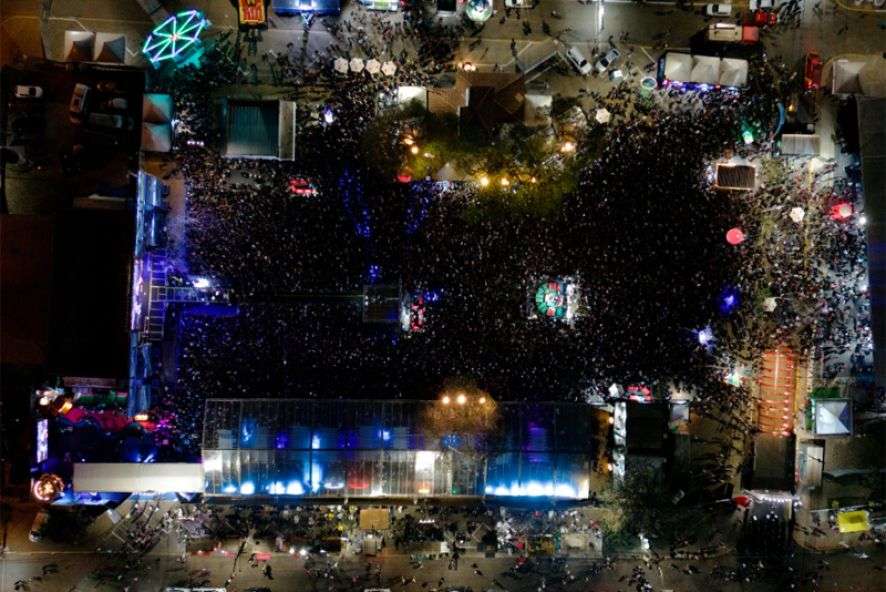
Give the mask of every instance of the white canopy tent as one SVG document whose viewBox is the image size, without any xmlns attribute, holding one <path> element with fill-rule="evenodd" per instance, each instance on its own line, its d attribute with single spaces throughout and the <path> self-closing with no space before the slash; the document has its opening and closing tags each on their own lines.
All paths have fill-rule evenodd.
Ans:
<svg viewBox="0 0 886 592">
<path fill-rule="evenodd" d="M 159 123 L 143 122 L 142 126 L 141 145 L 142 150 L 148 152 L 170 152 L 172 147 L 172 136 L 171 125 L 168 123 Z"/>
<path fill-rule="evenodd" d="M 860 94 L 862 90 L 859 76 L 862 70 L 865 65 L 865 61 L 855 61 L 847 59 L 840 59 L 833 62 L 833 67 L 832 90 L 833 94 Z"/>
<path fill-rule="evenodd" d="M 715 57 L 703 56 L 693 56 L 693 65 L 690 80 L 694 83 L 715 85 L 719 83 L 720 73 L 720 59 Z"/>
<path fill-rule="evenodd" d="M 366 62 L 365 66 L 366 70 L 369 74 L 377 74 L 380 70 L 381 63 L 375 59 L 371 59 Z"/>
<path fill-rule="evenodd" d="M 393 76 L 397 70 L 397 66 L 391 61 L 386 61 L 381 67 L 381 71 L 388 76 Z"/>
<path fill-rule="evenodd" d="M 355 57 L 350 60 L 349 64 L 351 72 L 357 73 L 361 72 L 365 66 L 364 61 L 360 58 Z"/>
<path fill-rule="evenodd" d="M 126 37 L 121 34 L 101 32 L 96 34 L 93 61 L 100 62 L 121 64 L 125 63 L 126 53 Z"/>
<path fill-rule="evenodd" d="M 748 68 L 748 64 L 746 60 L 730 58 L 722 58 L 720 65 L 719 83 L 721 86 L 738 87 L 742 87 L 747 84 Z"/>
<path fill-rule="evenodd" d="M 93 58 L 95 39 L 95 33 L 88 31 L 77 31 L 67 30 L 65 32 L 64 61 L 91 61 Z"/>
<path fill-rule="evenodd" d="M 689 54 L 670 52 L 665 55 L 664 79 L 678 82 L 688 82 L 691 80 L 693 60 Z"/>
<path fill-rule="evenodd" d="M 335 71 L 344 74 L 348 73 L 348 68 L 349 64 L 347 59 L 342 57 L 338 57 L 334 62 L 334 67 Z"/>
</svg>

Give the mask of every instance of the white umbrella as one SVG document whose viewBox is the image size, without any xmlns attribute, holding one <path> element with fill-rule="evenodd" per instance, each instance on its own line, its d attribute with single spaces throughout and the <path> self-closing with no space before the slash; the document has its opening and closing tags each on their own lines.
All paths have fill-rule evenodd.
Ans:
<svg viewBox="0 0 886 592">
<path fill-rule="evenodd" d="M 790 210 L 789 215 L 792 221 L 798 224 L 802 222 L 805 216 L 805 211 L 800 207 L 795 207 Z"/>
<path fill-rule="evenodd" d="M 763 309 L 768 312 L 773 312 L 777 306 L 777 302 L 775 297 L 768 297 L 764 299 L 762 305 Z"/>
<path fill-rule="evenodd" d="M 366 62 L 365 66 L 366 70 L 369 74 L 376 74 L 379 72 L 381 64 L 375 59 L 371 59 Z"/>
<path fill-rule="evenodd" d="M 344 74 L 348 72 L 348 60 L 342 57 L 338 57 L 334 62 L 334 69 L 338 72 Z"/>
<path fill-rule="evenodd" d="M 595 118 L 598 123 L 604 124 L 608 123 L 611 119 L 611 114 L 606 108 L 601 108 L 596 110 Z"/>
<path fill-rule="evenodd" d="M 353 73 L 358 73 L 364 69 L 364 63 L 362 59 L 358 58 L 352 58 L 349 63 L 350 69 Z"/>
<path fill-rule="evenodd" d="M 391 61 L 386 61 L 381 67 L 381 71 L 388 76 L 393 76 L 397 70 L 397 66 Z"/>
</svg>

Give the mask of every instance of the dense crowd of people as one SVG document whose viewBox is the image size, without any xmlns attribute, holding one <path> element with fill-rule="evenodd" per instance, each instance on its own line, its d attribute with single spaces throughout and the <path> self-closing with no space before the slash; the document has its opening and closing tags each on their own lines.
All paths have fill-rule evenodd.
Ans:
<svg viewBox="0 0 886 592">
<path fill-rule="evenodd" d="M 221 39 L 200 70 L 180 70 L 171 81 L 180 117 L 177 158 L 187 189 L 185 230 L 175 248 L 178 272 L 209 278 L 235 305 L 234 314 L 179 309 L 180 352 L 176 380 L 165 401 L 189 427 L 191 447 L 197 444 L 204 397 L 370 396 L 420 398 L 433 396 L 447 377 L 468 377 L 501 399 L 581 399 L 589 393 L 606 393 L 610 384 L 675 385 L 708 393 L 698 406 L 746 431 L 746 389 L 722 383 L 732 364 L 756 361 L 763 349 L 784 341 L 805 352 L 819 346 L 830 375 L 847 363 L 859 370 L 869 363 L 863 291 L 864 263 L 860 225 L 828 217 L 834 175 L 819 172 L 812 187 L 803 187 L 804 175 L 783 173 L 738 196 L 713 189 L 710 164 L 735 148 L 739 122 L 770 110 L 779 97 L 748 98 L 738 93 L 682 94 L 672 90 L 640 105 L 625 85 L 591 99 L 615 115 L 598 146 L 574 157 L 583 160 L 578 187 L 550 214 L 486 207 L 474 184 L 395 183 L 400 122 L 383 111 L 399 84 L 427 84 L 443 65 L 459 31 L 411 18 L 403 20 L 416 44 L 393 57 L 390 26 L 363 16 L 380 35 L 357 35 L 360 55 L 397 59 L 397 75 L 340 74 L 331 66 L 335 55 L 350 57 L 349 48 L 333 44 L 324 56 L 275 55 L 267 57 L 279 82 L 315 98 L 299 105 L 299 153 L 296 162 L 226 159 L 220 155 L 222 132 L 207 96 L 214 87 L 236 81 L 242 71 L 237 44 Z M 362 323 L 364 285 L 395 284 L 406 293 L 435 293 L 422 333 L 403 334 L 399 326 Z M 583 315 L 570 325 L 526 319 L 531 281 L 567 275 L 580 278 Z M 741 226 L 749 239 L 734 247 L 723 240 L 726 229 Z M 315 195 L 296 195 L 288 191 L 293 178 L 310 183 Z M 796 205 L 807 215 L 800 225 L 786 215 Z M 760 301 L 771 296 L 778 302 L 774 311 L 762 311 Z M 754 157 L 755 147 L 738 146 L 737 158 Z M 332 34 L 353 25 L 328 23 Z M 724 294 L 731 294 L 735 305 L 723 306 Z M 855 282 L 834 282 L 833 277 L 853 277 Z"/>
</svg>

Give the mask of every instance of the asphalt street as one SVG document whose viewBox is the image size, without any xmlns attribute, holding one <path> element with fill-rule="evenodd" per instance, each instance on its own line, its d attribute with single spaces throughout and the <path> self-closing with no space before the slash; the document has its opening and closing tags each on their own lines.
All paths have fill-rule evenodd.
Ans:
<svg viewBox="0 0 886 592">
<path fill-rule="evenodd" d="M 542 21 L 546 21 L 553 35 L 590 53 L 595 49 L 607 49 L 610 36 L 617 42 L 627 32 L 630 45 L 647 47 L 664 44 L 670 48 L 686 48 L 690 36 L 703 28 L 709 20 L 703 16 L 701 2 L 689 10 L 678 9 L 672 2 L 635 3 L 624 0 L 610 0 L 603 3 L 572 0 L 542 0 L 537 8 L 505 15 L 503 0 L 494 0 L 497 12 L 484 26 L 479 34 L 481 41 L 469 54 L 468 48 L 475 38 L 465 38 L 458 59 L 483 55 L 486 63 L 505 63 L 511 58 L 510 43 L 513 38 L 521 52 L 528 44 L 550 39 L 542 31 Z M 20 36 L 34 38 L 43 14 L 43 41 L 50 57 L 60 58 L 65 29 L 121 32 L 127 35 L 127 49 L 131 59 L 137 62 L 140 43 L 153 25 L 135 0 L 0 0 L 0 25 L 10 39 Z M 805 0 L 800 27 L 763 35 L 768 51 L 798 63 L 807 51 L 817 51 L 826 57 L 848 53 L 878 53 L 886 49 L 886 37 L 880 27 L 886 16 L 842 9 L 830 0 L 819 1 Z M 271 15 L 270 27 L 264 34 L 256 62 L 263 50 L 285 51 L 288 43 L 300 46 L 304 32 L 301 18 Z M 165 3 L 171 11 L 177 8 L 198 8 L 205 11 L 216 31 L 236 29 L 236 11 L 229 2 L 218 0 L 183 0 Z M 309 55 L 325 50 L 333 40 L 318 21 L 309 32 Z M 379 19 L 400 20 L 400 15 L 367 11 L 352 0 L 346 3 L 342 20 L 370 12 Z M 17 40 L 20 46 L 32 49 L 40 44 L 33 39 Z M 532 33 L 523 35 L 523 22 L 529 23 Z M 733 18 L 739 20 L 738 10 L 746 4 L 739 1 Z M 557 12 L 560 18 L 551 17 L 551 12 Z M 50 7 L 47 12 L 41 11 L 45 4 Z"/>
<path fill-rule="evenodd" d="M 9 552 L 0 558 L 0 589 L 12 591 L 15 581 L 38 577 L 39 581 L 31 580 L 30 589 L 34 592 L 94 592 L 120 590 L 127 585 L 130 592 L 156 592 L 167 586 L 181 584 L 221 586 L 233 575 L 227 590 L 244 590 L 250 587 L 268 587 L 272 592 L 299 591 L 326 592 L 333 585 L 335 590 L 356 590 L 378 586 L 414 592 L 460 586 L 470 586 L 474 591 L 505 590 L 513 592 L 548 590 L 612 592 L 633 589 L 627 582 L 633 569 L 644 564 L 638 559 L 622 560 L 594 575 L 589 560 L 568 561 L 565 567 L 545 567 L 517 577 L 504 575 L 515 563 L 511 557 L 461 561 L 458 570 L 449 570 L 446 559 L 426 562 L 416 569 L 403 555 L 368 559 L 356 558 L 340 560 L 336 579 L 306 574 L 304 558 L 277 554 L 270 561 L 273 580 L 268 578 L 242 558 L 235 570 L 232 558 L 213 556 L 190 556 L 183 565 L 176 554 L 152 554 L 145 557 L 145 573 L 136 581 L 124 579 L 98 584 L 89 576 L 94 570 L 109 563 L 108 557 L 89 552 L 70 551 L 49 553 L 31 552 Z M 717 563 L 729 563 L 730 557 L 708 562 L 663 561 L 659 566 L 644 567 L 643 572 L 655 590 L 714 592 L 760 592 L 780 589 L 777 585 L 758 581 L 724 583 L 710 573 Z M 863 559 L 849 553 L 828 557 L 828 568 L 817 589 L 822 591 L 869 592 L 882 589 L 884 552 L 878 551 Z M 42 566 L 53 563 L 58 565 L 58 573 L 43 575 Z M 374 571 L 381 567 L 380 578 L 365 575 L 367 562 Z M 699 573 L 687 573 L 689 564 Z M 809 583 L 798 590 L 813 590 Z"/>
</svg>

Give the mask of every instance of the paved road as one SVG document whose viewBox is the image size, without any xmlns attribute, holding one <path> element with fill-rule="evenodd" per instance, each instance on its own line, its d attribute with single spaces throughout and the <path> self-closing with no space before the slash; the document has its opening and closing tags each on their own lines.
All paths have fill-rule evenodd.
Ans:
<svg viewBox="0 0 886 592">
<path fill-rule="evenodd" d="M 503 0 L 496 0 L 497 14 L 485 24 L 480 35 L 484 42 L 471 54 L 475 57 L 485 51 L 484 60 L 491 63 L 507 61 L 510 57 L 510 40 L 514 39 L 522 49 L 523 43 L 543 41 L 542 20 L 550 25 L 552 34 L 591 53 L 595 47 L 607 48 L 610 35 L 617 40 L 623 32 L 628 32 L 633 43 L 648 46 L 665 40 L 669 47 L 686 47 L 690 36 L 704 27 L 707 21 L 702 15 L 700 6 L 684 11 L 665 1 L 641 5 L 625 0 L 610 0 L 604 3 L 569 0 L 543 0 L 537 9 L 521 11 L 520 18 L 513 12 L 501 22 L 505 14 Z M 879 27 L 886 16 L 842 9 L 830 0 L 804 0 L 800 27 L 764 37 L 767 47 L 773 53 L 798 62 L 806 51 L 816 50 L 826 57 L 844 53 L 878 53 L 886 50 L 886 36 Z M 52 6 L 49 16 L 43 25 L 44 37 L 50 54 L 59 57 L 62 51 L 65 29 L 86 29 L 126 33 L 130 57 L 135 60 L 142 40 L 153 25 L 135 0 L 45 0 Z M 6 31 L 13 34 L 19 31 L 32 37 L 41 13 L 42 0 L 0 0 L 0 21 Z M 271 28 L 264 34 L 262 49 L 285 51 L 287 42 L 300 46 L 303 31 L 301 19 L 272 16 Z M 229 2 L 222 0 L 166 1 L 170 8 L 193 7 L 203 9 L 217 30 L 236 28 L 236 12 Z M 324 50 L 333 40 L 318 22 L 309 33 L 309 52 Z M 348 19 L 368 12 L 353 1 L 346 4 L 343 18 Z M 523 21 L 530 23 L 533 32 L 525 37 L 522 31 Z M 400 15 L 371 13 L 380 18 L 398 20 Z M 557 11 L 562 18 L 551 18 L 551 11 Z M 467 52 L 465 47 L 458 58 L 465 59 Z M 745 6 L 740 1 L 735 8 Z"/>
<path fill-rule="evenodd" d="M 190 574 L 202 569 L 208 570 L 208 585 L 221 586 L 234 573 L 228 590 L 243 590 L 252 586 L 267 586 L 274 592 L 329 591 L 330 580 L 305 574 L 305 560 L 297 555 L 276 555 L 271 560 L 273 580 L 268 579 L 242 559 L 234 571 L 232 558 L 190 556 L 184 565 L 178 562 L 176 554 L 153 554 L 146 557 L 147 569 L 137 581 L 122 581 L 99 585 L 87 576 L 92 570 L 107 563 L 106 556 L 73 551 L 50 553 L 8 553 L 0 559 L 0 589 L 12 591 L 15 580 L 40 576 L 42 566 L 48 563 L 58 563 L 60 573 L 47 575 L 31 586 L 33 592 L 94 592 L 120 589 L 129 584 L 129 592 L 156 592 L 165 586 L 186 583 Z M 381 565 L 380 581 L 366 575 L 364 559 L 344 559 L 339 561 L 339 576 L 333 582 L 337 590 L 356 590 L 377 585 L 414 592 L 436 588 L 441 577 L 445 578 L 444 586 L 470 586 L 475 590 L 504 589 L 512 592 L 537 591 L 544 585 L 546 590 L 585 591 L 591 589 L 598 592 L 634 589 L 625 580 L 639 561 L 621 561 L 597 575 L 590 575 L 590 563 L 585 560 L 569 561 L 568 571 L 544 569 L 515 578 L 501 575 L 515 563 L 512 558 L 486 559 L 476 560 L 477 570 L 471 568 L 475 560 L 461 561 L 458 570 L 448 570 L 446 560 L 426 562 L 418 569 L 413 568 L 403 555 L 369 559 L 374 569 Z M 723 591 L 760 592 L 779 589 L 773 584 L 754 582 L 722 584 L 710 574 L 713 562 L 693 562 L 701 573 L 689 575 L 672 567 L 672 562 L 664 561 L 660 571 L 656 566 L 643 570 L 655 590 L 695 591 L 704 592 Z M 820 583 L 820 590 L 839 590 L 843 592 L 870 592 L 881 588 L 882 571 L 873 568 L 883 564 L 885 554 L 881 551 L 866 560 L 847 554 L 829 557 L 829 569 Z M 492 582 L 493 577 L 502 584 L 502 589 Z M 406 586 L 401 585 L 401 576 L 408 579 Z M 812 590 L 810 583 L 799 590 Z M 679 561 L 681 571 L 688 564 Z"/>
</svg>

